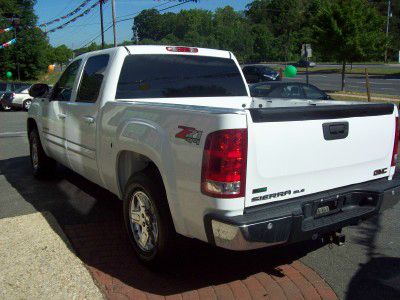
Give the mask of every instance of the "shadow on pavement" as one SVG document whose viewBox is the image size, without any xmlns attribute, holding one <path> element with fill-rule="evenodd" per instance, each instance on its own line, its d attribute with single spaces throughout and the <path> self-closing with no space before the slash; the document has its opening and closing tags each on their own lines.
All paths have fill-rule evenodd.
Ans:
<svg viewBox="0 0 400 300">
<path fill-rule="evenodd" d="M 367 221 L 358 229 L 359 237 L 355 242 L 365 247 L 366 247 L 368 260 L 365 264 L 360 264 L 357 272 L 352 278 L 348 286 L 346 299 L 350 300 L 357 299 L 400 299 L 400 257 L 386 257 L 377 251 L 376 239 L 381 229 L 380 218 L 381 214 Z"/>
<path fill-rule="evenodd" d="M 115 196 L 64 167 L 58 167 L 55 177 L 44 182 L 33 179 L 31 174 L 29 156 L 8 159 L 0 161 L 0 172 L 25 201 L 32 205 L 38 211 L 48 211 L 53 214 L 70 240 L 73 247 L 80 258 L 89 268 L 96 278 L 107 275 L 113 282 L 108 286 L 114 286 L 114 280 L 128 286 L 143 291 L 160 295 L 169 295 L 246 278 L 257 273 L 263 272 L 278 278 L 284 276 L 278 267 L 289 263 L 322 246 L 318 243 L 305 243 L 283 248 L 275 248 L 244 253 L 221 250 L 198 241 L 184 238 L 180 243 L 180 251 L 167 267 L 158 272 L 150 271 L 138 262 L 129 243 L 123 227 L 122 214 L 122 203 Z M 8 213 L 9 216 L 21 214 L 17 209 Z M 0 218 L 8 216 L 3 214 Z M 18 202 L 13 205 L 18 206 Z"/>
</svg>

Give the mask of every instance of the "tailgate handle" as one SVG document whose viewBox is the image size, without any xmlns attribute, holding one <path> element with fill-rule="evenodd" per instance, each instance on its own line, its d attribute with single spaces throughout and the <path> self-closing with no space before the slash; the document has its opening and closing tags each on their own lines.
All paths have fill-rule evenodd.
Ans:
<svg viewBox="0 0 400 300">
<path fill-rule="evenodd" d="M 348 122 L 334 122 L 330 123 L 325 123 L 322 125 L 323 129 L 323 132 L 325 140 L 330 140 L 343 139 L 347 137 L 348 136 L 349 126 Z"/>
</svg>

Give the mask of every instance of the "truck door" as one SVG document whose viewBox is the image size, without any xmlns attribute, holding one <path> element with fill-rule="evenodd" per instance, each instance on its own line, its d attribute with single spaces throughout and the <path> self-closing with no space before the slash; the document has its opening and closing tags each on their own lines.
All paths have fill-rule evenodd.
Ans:
<svg viewBox="0 0 400 300">
<path fill-rule="evenodd" d="M 70 168 L 66 153 L 66 111 L 66 105 L 70 102 L 75 84 L 74 84 L 77 77 L 78 71 L 81 64 L 82 60 L 76 60 L 69 65 L 55 85 L 48 97 L 48 98 L 42 100 L 42 130 L 43 142 L 50 156 L 61 163 Z"/>
<path fill-rule="evenodd" d="M 109 54 L 103 54 L 89 57 L 84 66 L 80 81 L 78 85 L 78 90 L 76 96 L 75 101 L 68 103 L 66 131 L 67 137 L 67 153 L 72 169 L 92 181 L 96 183 L 100 184 L 101 182 L 97 165 L 96 154 L 96 132 L 98 112 L 100 105 L 98 100 L 102 86 L 105 70 L 108 64 L 109 58 Z"/>
</svg>

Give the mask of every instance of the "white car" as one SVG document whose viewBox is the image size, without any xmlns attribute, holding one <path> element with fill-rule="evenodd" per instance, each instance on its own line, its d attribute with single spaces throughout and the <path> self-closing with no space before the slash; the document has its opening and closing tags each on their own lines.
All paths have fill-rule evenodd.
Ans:
<svg viewBox="0 0 400 300">
<path fill-rule="evenodd" d="M 23 109 L 27 111 L 28 111 L 30 107 L 32 102 L 32 98 L 29 94 L 29 90 L 30 86 L 24 86 L 18 89 L 17 89 L 13 92 L 8 92 L 4 94 L 1 100 L 3 104 L 3 106 L 8 107 L 12 109 Z"/>
<path fill-rule="evenodd" d="M 135 251 L 142 261 L 152 263 L 179 256 L 175 250 L 176 233 L 232 250 L 246 250 L 319 238 L 327 234 L 333 236 L 345 226 L 357 224 L 398 202 L 400 191 L 400 180 L 393 180 L 398 152 L 398 109 L 393 104 L 371 103 L 366 104 L 329 101 L 252 99 L 242 72 L 234 55 L 227 51 L 175 46 L 125 46 L 87 53 L 74 58 L 52 90 L 45 84 L 32 85 L 30 92 L 34 99 L 28 113 L 27 126 L 34 176 L 54 175 L 54 165 L 57 161 L 118 196 L 123 202 L 126 230 Z"/>
</svg>

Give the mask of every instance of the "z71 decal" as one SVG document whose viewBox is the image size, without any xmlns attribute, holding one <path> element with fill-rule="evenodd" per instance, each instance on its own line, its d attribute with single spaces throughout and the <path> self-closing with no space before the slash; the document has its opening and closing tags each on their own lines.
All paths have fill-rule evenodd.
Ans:
<svg viewBox="0 0 400 300">
<path fill-rule="evenodd" d="M 178 128 L 181 129 L 183 130 L 179 132 L 174 136 L 177 138 L 182 139 L 188 142 L 189 143 L 193 143 L 199 145 L 201 140 L 202 132 L 194 128 L 180 125 Z"/>
</svg>

